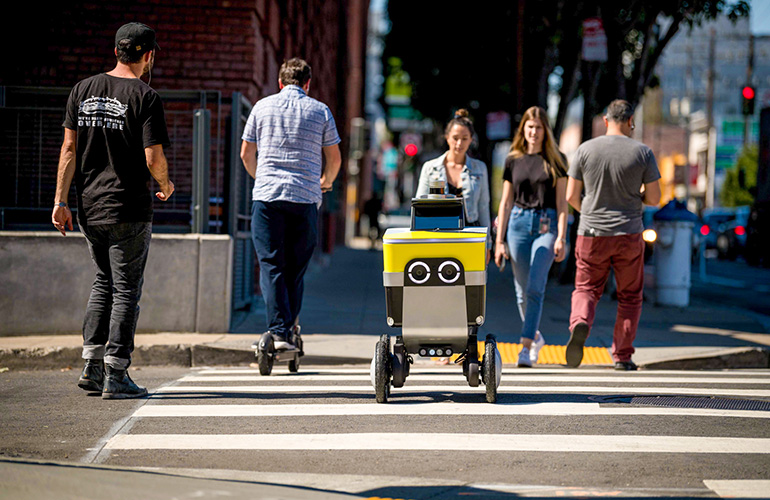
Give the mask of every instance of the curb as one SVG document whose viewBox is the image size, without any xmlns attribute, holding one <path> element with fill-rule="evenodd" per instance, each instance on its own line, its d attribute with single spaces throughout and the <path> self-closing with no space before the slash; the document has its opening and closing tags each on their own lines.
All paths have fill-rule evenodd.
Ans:
<svg viewBox="0 0 770 500">
<path fill-rule="evenodd" d="M 192 367 L 215 366 L 248 366 L 255 363 L 254 352 L 250 349 L 223 348 L 205 344 L 185 345 L 166 345 L 137 346 L 133 354 L 133 364 L 140 366 L 173 366 Z M 698 356 L 673 358 L 639 364 L 640 369 L 651 370 L 701 370 L 770 368 L 770 349 L 758 347 L 728 349 L 720 353 Z M 0 366 L 16 370 L 43 370 L 58 369 L 69 366 L 78 367 L 82 364 L 81 347 L 51 347 L 43 348 L 0 349 Z M 329 366 L 352 364 L 370 364 L 371 358 L 347 356 L 313 355 L 309 354 L 302 357 L 302 364 Z"/>
<path fill-rule="evenodd" d="M 657 361 L 639 365 L 640 368 L 648 370 L 668 369 L 675 370 L 707 370 L 730 369 L 770 368 L 770 350 L 766 348 L 756 347 L 736 348 L 722 354 L 674 358 L 666 360 Z"/>
<path fill-rule="evenodd" d="M 248 366 L 256 362 L 254 351 L 246 349 L 223 348 L 207 345 L 155 345 L 151 346 L 137 346 L 132 355 L 132 365 L 137 366 L 173 366 L 192 367 L 215 366 Z M 83 363 L 81 347 L 51 347 L 45 348 L 0 349 L 0 367 L 16 370 L 41 370 L 60 369 L 66 367 L 79 367 Z M 327 356 L 307 354 L 301 358 L 302 364 L 330 366 L 352 364 L 369 364 L 372 359 L 347 356 Z"/>
</svg>

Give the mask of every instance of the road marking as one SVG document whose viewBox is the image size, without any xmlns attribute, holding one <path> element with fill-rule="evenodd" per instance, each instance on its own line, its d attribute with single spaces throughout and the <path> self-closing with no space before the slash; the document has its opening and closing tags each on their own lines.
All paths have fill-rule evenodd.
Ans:
<svg viewBox="0 0 770 500">
<path fill-rule="evenodd" d="M 106 448 L 113 450 L 142 450 L 163 449 L 186 450 L 402 450 L 459 451 L 482 451 L 634 453 L 670 453 L 735 454 L 737 449 L 742 454 L 770 454 L 770 439 L 690 436 L 598 435 L 545 435 L 418 433 L 344 433 L 340 434 L 118 434 L 107 443 Z"/>
<path fill-rule="evenodd" d="M 770 385 L 770 378 L 742 378 L 736 377 L 728 378 L 690 377 L 674 378 L 670 377 L 650 376 L 641 377 L 633 376 L 609 376 L 603 377 L 575 375 L 520 375 L 503 372 L 503 381 L 507 383 L 536 382 L 571 382 L 576 383 L 595 382 L 618 383 L 667 383 L 704 385 L 709 384 L 762 385 Z M 265 377 L 257 375 L 213 375 L 192 375 L 181 378 L 180 382 L 269 382 L 273 380 L 282 381 L 278 378 Z M 304 381 L 369 381 L 371 376 L 362 374 L 326 375 L 307 374 L 295 377 Z M 426 374 L 414 373 L 409 375 L 407 381 L 436 381 L 459 382 L 465 380 L 461 372 Z"/>
<path fill-rule="evenodd" d="M 498 394 L 516 394 L 541 393 L 562 394 L 567 393 L 590 394 L 594 393 L 607 394 L 607 393 L 628 395 L 637 394 L 685 395 L 723 396 L 728 397 L 751 397 L 770 398 L 770 390 L 762 390 L 706 388 L 648 387 L 577 386 L 513 386 L 501 385 L 498 389 Z M 158 389 L 154 394 L 173 393 L 273 393 L 277 395 L 284 393 L 328 393 L 332 394 L 349 393 L 374 393 L 374 389 L 369 385 L 364 386 L 328 385 L 324 386 L 318 385 L 296 386 L 271 384 L 258 386 L 251 385 L 235 386 L 171 386 Z M 443 393 L 484 392 L 484 387 L 476 387 L 449 385 L 420 385 L 390 389 L 393 395 L 403 395 L 436 392 Z"/>
<path fill-rule="evenodd" d="M 770 480 L 703 480 L 705 486 L 723 498 L 768 498 L 768 492 L 770 492 Z"/>
<path fill-rule="evenodd" d="M 367 367 L 354 368 L 350 367 L 332 368 L 301 368 L 299 373 L 291 373 L 284 367 L 276 367 L 269 378 L 284 377 L 300 377 L 319 374 L 369 374 L 371 368 Z M 510 373 L 543 374 L 574 374 L 583 375 L 616 373 L 612 370 L 605 368 L 592 369 L 580 368 L 574 369 L 563 367 L 544 368 L 539 367 L 527 368 L 517 368 L 511 367 L 503 371 L 506 375 Z M 457 374 L 460 369 L 460 366 L 443 366 L 439 365 L 432 367 L 421 364 L 412 366 L 410 374 Z M 652 376 L 667 375 L 680 376 L 693 373 L 679 370 L 641 370 L 633 372 L 627 372 L 622 376 L 642 378 Z M 195 371 L 201 375 L 212 375 L 225 374 L 229 375 L 244 374 L 259 374 L 259 369 L 211 369 L 207 368 Z M 741 370 L 739 376 L 748 378 L 755 377 L 767 377 L 768 370 Z M 698 372 L 709 377 L 736 377 L 736 371 L 706 371 Z M 603 380 L 598 376 L 596 380 Z"/>
<path fill-rule="evenodd" d="M 603 407 L 598 403 L 535 403 L 497 404 L 493 405 L 469 403 L 464 404 L 452 403 L 394 403 L 385 405 L 367 404 L 329 404 L 235 405 L 145 405 L 132 416 L 144 418 L 185 417 L 293 417 L 320 416 L 425 415 L 464 415 L 468 416 L 501 415 L 577 416 L 582 415 L 597 416 L 601 415 L 614 416 L 644 415 L 756 418 L 770 419 L 770 411 L 752 411 L 688 408 L 654 407 Z"/>
</svg>

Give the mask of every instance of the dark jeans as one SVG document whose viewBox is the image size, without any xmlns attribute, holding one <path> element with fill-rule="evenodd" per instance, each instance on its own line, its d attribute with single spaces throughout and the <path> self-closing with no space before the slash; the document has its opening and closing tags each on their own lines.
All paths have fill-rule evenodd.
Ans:
<svg viewBox="0 0 770 500">
<path fill-rule="evenodd" d="M 149 222 L 86 226 L 80 227 L 87 240 L 90 253 L 96 269 L 96 274 L 86 310 L 83 328 L 84 347 L 83 359 L 104 359 L 105 363 L 119 369 L 126 369 L 130 365 L 134 342 L 135 329 L 139 314 L 139 303 L 143 281 L 143 276 L 151 238 L 152 226 Z"/>
<path fill-rule="evenodd" d="M 268 202 L 254 201 L 252 211 L 252 238 L 259 262 L 260 272 L 260 285 L 266 308 L 268 330 L 281 337 L 285 337 L 298 317 L 301 309 L 303 293 L 303 278 L 317 243 L 317 208 L 315 204 L 294 203 L 281 201 Z"/>
</svg>

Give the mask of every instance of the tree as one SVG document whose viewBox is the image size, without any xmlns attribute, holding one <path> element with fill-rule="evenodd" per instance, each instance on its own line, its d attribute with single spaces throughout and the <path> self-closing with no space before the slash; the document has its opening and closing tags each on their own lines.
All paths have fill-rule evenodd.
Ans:
<svg viewBox="0 0 770 500">
<path fill-rule="evenodd" d="M 692 26 L 724 14 L 733 19 L 749 14 L 748 1 L 708 0 L 521 0 L 507 3 L 448 0 L 423 0 L 419 3 L 402 0 L 388 0 L 392 29 L 386 40 L 385 57 L 396 56 L 403 60 L 404 69 L 410 74 L 415 88 L 413 105 L 427 116 L 443 121 L 448 119 L 453 107 L 468 106 L 475 110 L 478 122 L 489 111 L 504 109 L 516 117 L 532 104 L 546 107 L 551 74 L 557 74 L 560 102 L 554 129 L 558 135 L 561 131 L 569 104 L 581 93 L 585 99 L 584 137 L 591 119 L 616 98 L 623 98 L 636 105 L 652 81 L 655 67 L 666 46 L 682 27 Z M 608 61 L 600 64 L 581 61 L 582 19 L 600 16 L 607 36 Z"/>
<path fill-rule="evenodd" d="M 758 168 L 759 150 L 758 145 L 752 144 L 744 147 L 733 168 L 728 171 L 720 192 L 720 197 L 721 201 L 724 206 L 734 206 L 753 205 L 756 193 Z"/>
</svg>

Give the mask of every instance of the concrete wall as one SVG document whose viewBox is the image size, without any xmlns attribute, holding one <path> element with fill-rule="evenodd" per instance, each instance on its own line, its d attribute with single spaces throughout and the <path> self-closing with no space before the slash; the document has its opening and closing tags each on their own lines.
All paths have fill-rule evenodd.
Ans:
<svg viewBox="0 0 770 500">
<path fill-rule="evenodd" d="M 81 233 L 73 232 L 64 237 L 57 232 L 14 232 L 0 231 L 0 335 L 76 333 L 81 331 L 83 317 L 95 271 L 84 239 Z M 137 330 L 141 332 L 228 332 L 230 324 L 233 241 L 230 236 L 189 234 L 179 235 L 153 234 L 146 271 Z"/>
</svg>

